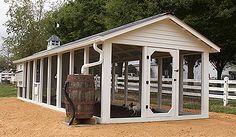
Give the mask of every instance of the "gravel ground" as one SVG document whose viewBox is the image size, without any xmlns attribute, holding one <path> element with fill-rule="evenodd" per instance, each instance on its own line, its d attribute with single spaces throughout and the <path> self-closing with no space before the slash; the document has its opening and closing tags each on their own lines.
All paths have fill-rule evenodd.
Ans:
<svg viewBox="0 0 236 137">
<path fill-rule="evenodd" d="M 219 113 L 210 113 L 210 119 L 193 120 L 177 121 L 157 122 L 143 123 L 121 124 L 115 124 L 99 125 L 83 127 L 69 127 L 63 123 L 64 119 L 64 114 L 35 105 L 18 100 L 15 98 L 0 98 L 0 137 L 45 137 L 64 137 L 76 136 L 83 137 L 125 137 L 143 137 L 166 136 L 176 137 L 181 136 L 181 137 L 185 136 L 187 137 L 194 136 L 198 137 L 201 136 L 210 136 L 214 137 L 219 136 L 223 136 L 227 137 L 232 136 L 236 136 L 236 115 L 223 114 Z"/>
</svg>

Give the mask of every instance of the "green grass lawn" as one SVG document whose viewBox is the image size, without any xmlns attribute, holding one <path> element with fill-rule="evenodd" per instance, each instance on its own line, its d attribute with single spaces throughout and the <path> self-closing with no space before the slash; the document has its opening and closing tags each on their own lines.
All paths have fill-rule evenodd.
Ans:
<svg viewBox="0 0 236 137">
<path fill-rule="evenodd" d="M 0 97 L 16 97 L 16 94 L 17 90 L 15 85 L 4 85 L 0 84 Z"/>
<path fill-rule="evenodd" d="M 210 99 L 209 106 L 209 111 L 212 112 L 226 113 L 229 114 L 236 114 L 236 100 L 229 100 L 229 102 L 227 106 L 225 108 L 223 105 L 223 101 L 219 99 Z"/>
</svg>

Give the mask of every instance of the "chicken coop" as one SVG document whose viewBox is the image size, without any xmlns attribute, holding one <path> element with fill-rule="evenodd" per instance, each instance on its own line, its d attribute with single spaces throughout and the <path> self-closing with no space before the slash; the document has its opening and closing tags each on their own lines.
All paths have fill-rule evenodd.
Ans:
<svg viewBox="0 0 236 137">
<path fill-rule="evenodd" d="M 25 101 L 29 102 L 59 111 L 65 112 L 65 108 L 63 86 L 68 74 L 80 74 L 82 66 L 97 62 L 96 65 L 85 69 L 84 74 L 94 74 L 96 94 L 95 95 L 95 102 L 94 117 L 96 117 L 99 123 L 116 123 L 139 122 L 193 119 L 208 118 L 209 105 L 209 80 L 208 75 L 209 57 L 209 53 L 220 52 L 220 48 L 212 42 L 173 15 L 164 13 L 134 22 L 100 33 L 68 43 L 61 45 L 58 37 L 54 35 L 48 40 L 48 49 L 34 54 L 30 56 L 14 61 L 21 69 L 22 78 L 20 79 L 21 84 L 18 88 L 18 98 Z M 97 52 L 98 47 L 102 52 Z"/>
</svg>

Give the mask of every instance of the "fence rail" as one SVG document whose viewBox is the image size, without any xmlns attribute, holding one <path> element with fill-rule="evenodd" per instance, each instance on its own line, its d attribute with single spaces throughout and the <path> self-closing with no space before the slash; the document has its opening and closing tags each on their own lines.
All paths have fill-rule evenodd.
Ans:
<svg viewBox="0 0 236 137">
<path fill-rule="evenodd" d="M 223 99 L 224 106 L 226 106 L 228 104 L 228 100 L 231 99 L 236 99 L 236 80 L 229 80 L 228 76 L 223 79 L 225 80 L 209 80 L 209 96 L 210 98 L 214 98 Z M 184 83 L 183 88 L 184 90 L 183 95 L 192 96 L 201 96 L 201 80 L 189 79 L 184 79 L 183 82 Z M 128 87 L 127 87 L 129 91 L 138 91 L 139 89 L 139 78 L 137 77 L 129 77 L 128 80 Z M 162 93 L 164 93 L 171 94 L 171 90 L 172 86 L 171 83 L 172 83 L 172 79 L 164 78 L 162 80 Z M 121 89 L 120 90 L 125 88 L 124 85 L 124 77 L 116 77 L 115 84 L 115 90 Z M 150 84 L 151 88 L 150 87 L 151 92 L 158 92 L 157 89 L 158 87 L 157 78 L 151 78 Z"/>
</svg>

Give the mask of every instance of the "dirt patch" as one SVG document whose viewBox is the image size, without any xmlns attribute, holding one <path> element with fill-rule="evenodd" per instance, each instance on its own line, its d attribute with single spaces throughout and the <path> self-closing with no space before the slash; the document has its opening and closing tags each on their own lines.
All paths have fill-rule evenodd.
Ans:
<svg viewBox="0 0 236 137">
<path fill-rule="evenodd" d="M 232 136 L 236 136 L 236 115 L 232 115 L 217 113 L 210 113 L 210 119 L 192 120 L 178 121 L 156 122 L 144 123 L 122 124 L 116 124 L 100 125 L 84 127 L 69 127 L 63 123 L 64 119 L 64 114 L 35 105 L 18 100 L 15 98 L 0 98 L 0 136 L 3 137 L 7 136 L 12 137 L 26 137 L 31 136 L 36 137 L 40 137 L 44 136 L 51 137 L 57 136 L 58 137 L 69 136 L 92 137 L 117 137 L 115 136 L 124 137 L 143 137 L 166 136 L 182 136 L 187 136 L 185 137 L 194 136 L 215 136 L 226 136 L 224 137 Z"/>
</svg>

